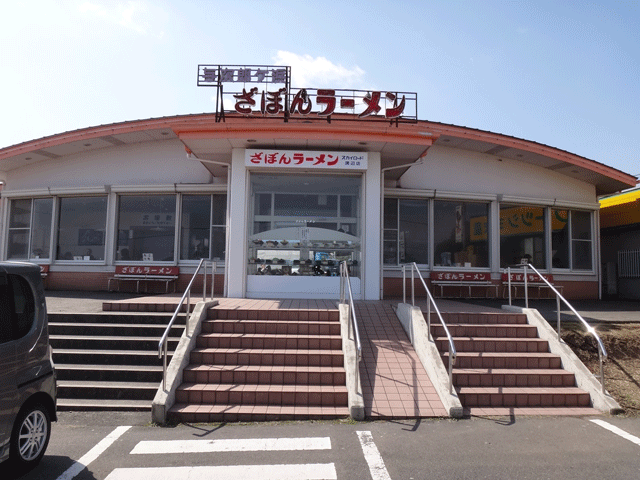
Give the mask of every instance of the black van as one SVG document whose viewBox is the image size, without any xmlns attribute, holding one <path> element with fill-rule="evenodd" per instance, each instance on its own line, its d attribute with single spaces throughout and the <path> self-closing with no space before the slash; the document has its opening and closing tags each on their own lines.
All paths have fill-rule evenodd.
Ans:
<svg viewBox="0 0 640 480">
<path fill-rule="evenodd" d="M 56 377 L 49 340 L 44 290 L 39 266 L 31 263 L 9 262 L 0 262 L 0 462 L 10 461 L 12 467 L 19 471 L 28 470 L 41 460 L 48 444 L 51 432 L 51 420 L 56 421 Z"/>
</svg>

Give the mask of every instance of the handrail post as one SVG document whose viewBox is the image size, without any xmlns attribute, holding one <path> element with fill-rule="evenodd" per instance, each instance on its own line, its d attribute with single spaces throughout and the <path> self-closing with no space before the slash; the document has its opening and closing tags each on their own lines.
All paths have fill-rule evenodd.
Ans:
<svg viewBox="0 0 640 480">
<path fill-rule="evenodd" d="M 415 288 L 414 271 L 415 263 L 413 263 L 411 269 L 411 292 L 412 306 L 415 306 Z"/>
<path fill-rule="evenodd" d="M 214 260 L 212 264 L 212 269 L 211 288 L 211 295 L 210 297 L 212 301 L 214 297 L 215 273 L 216 274 L 217 272 L 217 264 L 215 260 Z"/>
<path fill-rule="evenodd" d="M 406 304 L 406 264 L 403 264 L 402 268 L 403 278 L 403 284 L 402 282 L 403 288 L 403 304 Z"/>
<path fill-rule="evenodd" d="M 507 266 L 508 287 L 508 291 L 509 305 L 510 307 L 512 304 L 511 285 L 511 268 Z"/>
<path fill-rule="evenodd" d="M 207 261 L 205 260 L 203 264 L 203 289 L 202 291 L 203 299 L 202 301 L 204 302 L 206 298 L 207 282 Z"/>
<path fill-rule="evenodd" d="M 528 277 L 527 266 L 525 263 L 523 268 L 524 274 L 524 281 L 525 301 L 525 307 L 529 309 L 528 302 Z"/>
<path fill-rule="evenodd" d="M 561 339 L 561 315 L 560 306 L 561 306 L 560 302 L 560 298 L 556 293 L 557 319 L 557 329 L 558 341 L 562 340 Z"/>
</svg>

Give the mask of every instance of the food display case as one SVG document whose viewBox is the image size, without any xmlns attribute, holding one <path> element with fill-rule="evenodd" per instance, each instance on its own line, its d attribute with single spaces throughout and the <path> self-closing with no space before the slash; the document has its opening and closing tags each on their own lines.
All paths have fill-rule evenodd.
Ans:
<svg viewBox="0 0 640 480">
<path fill-rule="evenodd" d="M 248 275 L 322 276 L 339 276 L 339 264 L 345 260 L 349 266 L 351 276 L 359 277 L 360 255 L 360 245 L 359 238 L 346 233 L 323 228 L 305 227 L 292 227 L 265 231 L 248 238 Z"/>
</svg>

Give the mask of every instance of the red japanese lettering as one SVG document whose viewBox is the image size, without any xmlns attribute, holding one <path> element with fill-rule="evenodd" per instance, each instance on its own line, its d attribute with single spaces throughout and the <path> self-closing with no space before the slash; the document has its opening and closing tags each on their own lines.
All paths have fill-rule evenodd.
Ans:
<svg viewBox="0 0 640 480">
<path fill-rule="evenodd" d="M 262 161 L 262 152 L 255 152 L 257 153 L 253 153 L 250 158 L 251 163 L 256 164 L 260 164 Z"/>
<path fill-rule="evenodd" d="M 397 98 L 395 94 L 388 92 L 386 95 L 386 97 L 394 102 L 394 107 L 385 109 L 385 118 L 395 118 L 399 117 L 403 113 L 405 106 L 405 102 L 406 100 L 403 94 L 402 99 L 398 105 Z"/>
<path fill-rule="evenodd" d="M 261 112 L 273 115 L 279 114 L 283 110 L 282 99 L 282 95 L 287 92 L 285 88 L 282 88 L 275 92 L 262 92 L 261 108 Z"/>
<path fill-rule="evenodd" d="M 290 158 L 284 154 L 280 157 L 279 164 L 289 165 L 291 162 L 291 158 Z"/>
<path fill-rule="evenodd" d="M 363 117 L 378 113 L 381 109 L 379 104 L 381 99 L 381 92 L 371 92 L 366 95 L 363 99 L 363 103 L 367 104 L 367 108 L 359 116 L 360 118 Z"/>
<path fill-rule="evenodd" d="M 243 93 L 241 94 L 234 95 L 235 100 L 236 98 L 235 110 L 240 113 L 245 115 L 250 114 L 252 110 L 251 107 L 256 105 L 256 103 L 253 97 L 257 92 L 259 88 L 255 87 L 248 92 L 243 87 Z"/>
<path fill-rule="evenodd" d="M 327 158 L 330 159 L 335 157 L 335 159 L 327 162 L 327 166 L 333 166 L 337 164 L 339 160 L 339 156 L 337 155 L 327 155 Z"/>
<path fill-rule="evenodd" d="M 310 113 L 312 108 L 312 102 L 305 89 L 300 89 L 295 95 L 292 101 L 290 108 L 290 113 L 293 114 L 297 112 L 303 115 L 306 115 Z"/>
<path fill-rule="evenodd" d="M 322 111 L 317 114 L 320 116 L 328 116 L 334 113 L 336 105 L 335 90 L 325 89 L 319 89 L 317 92 L 316 102 L 320 105 L 327 105 Z"/>
<path fill-rule="evenodd" d="M 304 155 L 301 153 L 294 153 L 293 156 L 293 160 L 296 161 L 296 165 L 299 165 L 303 163 L 305 159 L 304 160 Z"/>
</svg>

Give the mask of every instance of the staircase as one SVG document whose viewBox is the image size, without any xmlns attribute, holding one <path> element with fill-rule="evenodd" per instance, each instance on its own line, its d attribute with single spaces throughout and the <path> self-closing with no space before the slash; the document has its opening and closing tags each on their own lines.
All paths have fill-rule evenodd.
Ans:
<svg viewBox="0 0 640 480">
<path fill-rule="evenodd" d="M 349 416 L 343 354 L 341 348 L 339 313 L 337 309 L 292 309 L 229 308 L 219 305 L 210 309 L 190 358 L 190 364 L 183 372 L 183 383 L 176 392 L 176 404 L 169 410 L 169 418 L 174 421 L 189 422 L 252 421 L 344 418 Z"/>
<path fill-rule="evenodd" d="M 52 313 L 48 314 L 50 339 L 58 380 L 58 410 L 94 410 L 151 411 L 151 404 L 162 378 L 162 361 L 158 357 L 158 342 L 171 318 L 172 313 L 128 313 L 104 312 L 87 314 L 73 313 Z M 184 316 L 180 316 L 172 328 L 168 348 L 170 355 L 177 344 L 184 328 Z"/>
<path fill-rule="evenodd" d="M 538 338 L 537 328 L 528 324 L 525 314 L 499 313 L 442 313 L 453 339 L 457 352 L 457 359 L 453 371 L 453 382 L 463 406 L 468 414 L 497 414 L 512 413 L 535 414 L 600 413 L 590 407 L 590 397 L 588 393 L 576 387 L 574 374 L 562 369 L 560 356 L 549 353 L 548 341 Z M 446 367 L 449 361 L 448 340 L 440 322 L 431 324 L 432 333 Z"/>
</svg>

